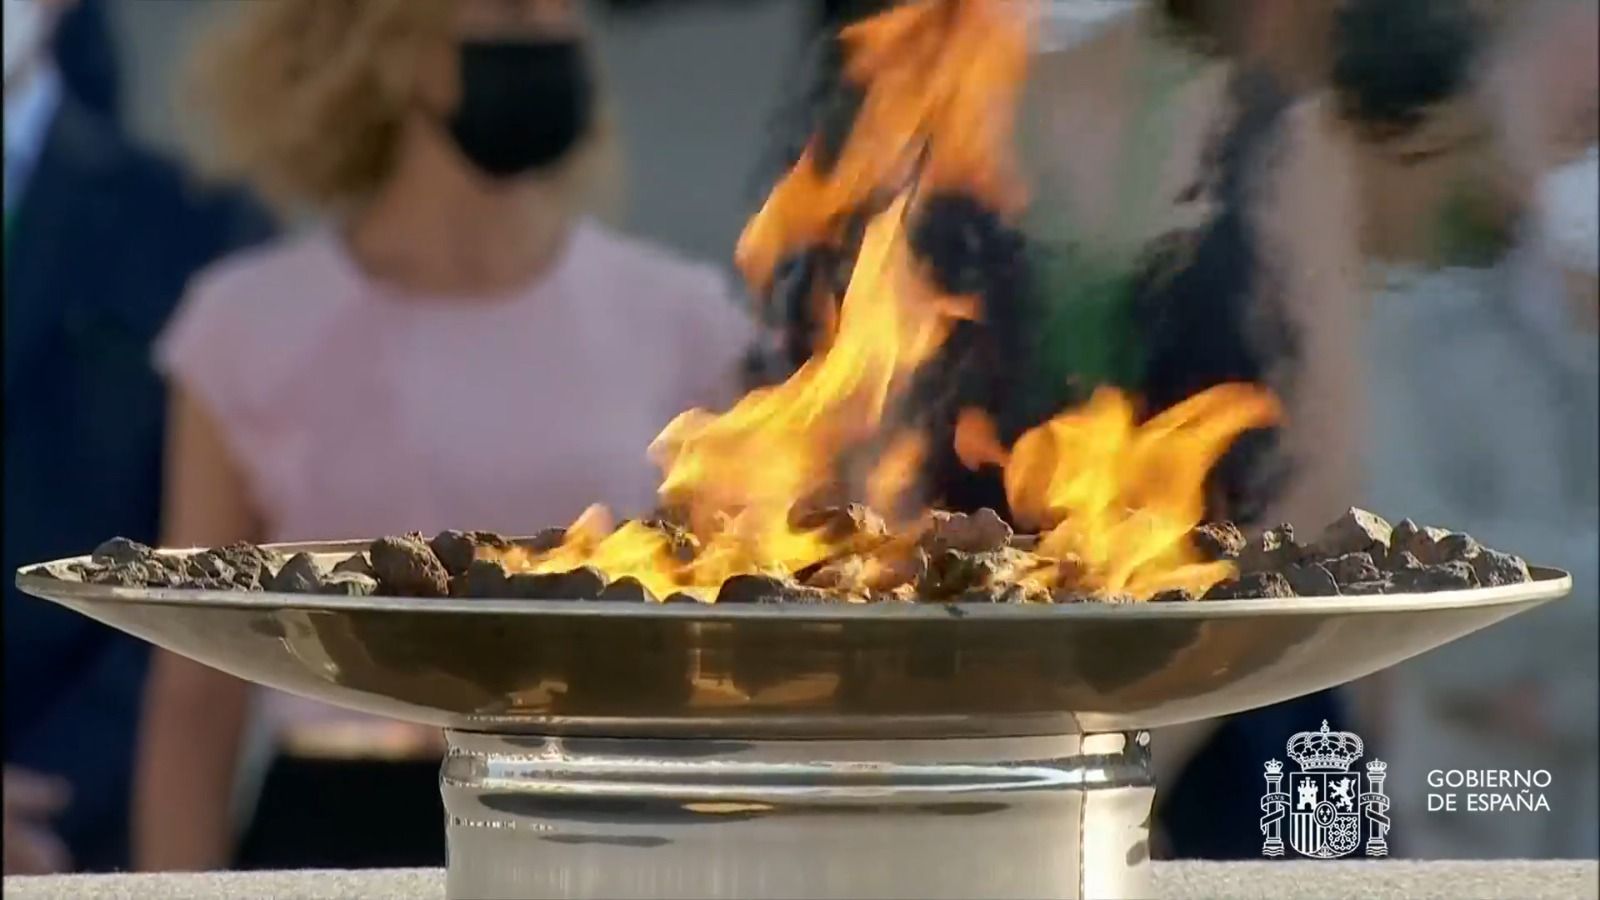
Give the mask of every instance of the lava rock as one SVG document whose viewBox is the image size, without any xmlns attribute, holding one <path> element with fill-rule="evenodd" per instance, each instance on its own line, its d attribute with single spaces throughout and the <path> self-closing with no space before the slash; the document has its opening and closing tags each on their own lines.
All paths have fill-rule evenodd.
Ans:
<svg viewBox="0 0 1600 900">
<path fill-rule="evenodd" d="M 149 576 L 144 565 L 140 563 L 117 565 L 91 568 L 84 571 L 84 580 L 93 584 L 135 588 L 148 586 Z M 195 586 L 209 588 L 215 586 L 210 584 Z"/>
<path fill-rule="evenodd" d="M 508 589 L 511 596 L 520 599 L 555 600 L 588 600 L 597 599 L 606 586 L 606 579 L 597 569 L 585 566 L 564 573 L 536 574 L 519 573 L 511 575 L 508 580 Z"/>
<path fill-rule="evenodd" d="M 511 541 L 506 541 L 506 545 L 521 547 L 525 549 L 540 553 L 547 552 L 562 546 L 566 538 L 566 528 L 547 528 L 528 538 Z M 489 532 L 475 532 L 475 534 L 493 534 Z"/>
<path fill-rule="evenodd" d="M 283 593 L 306 594 L 319 593 L 327 577 L 316 560 L 311 554 L 302 552 L 291 557 L 268 582 L 270 590 Z"/>
<path fill-rule="evenodd" d="M 1013 536 L 1012 530 L 992 508 L 984 507 L 969 515 L 939 511 L 932 512 L 929 527 L 921 543 L 930 554 L 937 555 L 950 551 L 972 554 L 984 554 L 1006 549 Z"/>
<path fill-rule="evenodd" d="M 917 599 L 916 587 L 912 584 L 902 584 L 886 590 L 877 590 L 869 593 L 867 599 L 869 603 L 915 603 Z"/>
<path fill-rule="evenodd" d="M 365 552 L 359 552 L 335 564 L 332 568 L 332 573 L 351 573 L 364 575 L 370 578 L 376 579 L 376 574 L 372 568 L 370 560 Z"/>
<path fill-rule="evenodd" d="M 1304 554 L 1304 550 L 1295 540 L 1293 527 L 1287 523 L 1268 529 L 1253 541 L 1249 541 L 1239 555 L 1238 565 L 1240 572 L 1249 573 L 1263 571 L 1280 571 L 1299 562 Z"/>
<path fill-rule="evenodd" d="M 453 530 L 445 530 L 436 535 L 428 544 L 449 575 L 454 576 L 463 574 L 483 549 L 504 551 L 512 546 L 509 540 L 493 532 L 483 531 L 464 532 Z"/>
<path fill-rule="evenodd" d="M 1367 554 L 1369 558 L 1381 558 L 1389 549 L 1393 529 L 1387 521 L 1371 512 L 1352 507 L 1326 528 L 1312 545 L 1313 552 L 1321 556 L 1332 559 L 1354 554 Z"/>
<path fill-rule="evenodd" d="M 909 552 L 884 559 L 881 555 L 877 560 L 880 565 L 868 584 L 869 589 L 876 591 L 889 591 L 904 586 L 909 587 L 914 595 L 916 586 L 924 581 L 931 565 L 930 558 L 924 549 L 919 546 L 910 548 Z"/>
<path fill-rule="evenodd" d="M 700 604 L 702 601 L 692 595 L 681 592 L 674 592 L 666 597 L 662 602 L 665 604 Z"/>
<path fill-rule="evenodd" d="M 824 538 L 831 542 L 851 542 L 860 539 L 871 541 L 886 538 L 889 530 L 885 522 L 878 514 L 862 504 L 850 504 L 830 506 L 813 506 L 801 503 L 792 507 L 788 515 L 788 523 L 791 528 L 800 531 L 821 531 Z"/>
<path fill-rule="evenodd" d="M 449 575 L 426 542 L 418 535 L 412 534 L 401 537 L 385 537 L 373 542 L 369 550 L 371 563 L 382 591 L 388 595 L 411 597 L 446 597 L 449 592 Z"/>
<path fill-rule="evenodd" d="M 122 537 L 116 537 L 104 542 L 94 549 L 91 555 L 92 560 L 103 565 L 127 565 L 146 561 L 154 554 L 154 550 L 145 544 Z"/>
<path fill-rule="evenodd" d="M 1404 571 L 1414 571 L 1422 568 L 1422 563 L 1409 551 L 1392 549 L 1384 561 L 1383 569 L 1389 573 L 1396 573 Z"/>
<path fill-rule="evenodd" d="M 1420 565 L 1430 565 L 1445 561 L 1439 549 L 1439 545 L 1450 533 L 1445 529 L 1421 527 L 1408 518 L 1395 525 L 1391 533 L 1390 548 L 1390 557 L 1397 556 L 1402 553 L 1408 553 L 1418 561 Z"/>
<path fill-rule="evenodd" d="M 651 603 L 656 602 L 654 594 L 636 578 L 630 577 L 623 577 L 605 586 L 596 599 L 601 601 L 614 602 Z"/>
<path fill-rule="evenodd" d="M 353 571 L 331 572 L 318 588 L 317 593 L 324 595 L 355 596 L 372 596 L 378 592 L 378 582 L 371 576 Z"/>
<path fill-rule="evenodd" d="M 1326 597 L 1341 594 L 1338 579 L 1327 567 L 1320 563 L 1307 561 L 1287 568 L 1283 573 L 1295 595 L 1303 597 Z"/>
<path fill-rule="evenodd" d="M 827 590 L 847 592 L 856 590 L 864 586 L 867 567 L 865 560 L 858 555 L 849 555 L 831 561 L 810 572 L 799 581 L 806 586 Z"/>
<path fill-rule="evenodd" d="M 1470 564 L 1463 560 L 1429 565 L 1425 565 L 1420 569 L 1395 573 L 1391 579 L 1395 590 L 1403 592 L 1427 592 L 1465 589 L 1478 587 L 1480 583 L 1477 575 Z"/>
<path fill-rule="evenodd" d="M 1197 599 L 1193 593 L 1185 589 L 1169 589 L 1158 593 L 1150 597 L 1148 602 L 1157 603 L 1178 603 L 1191 602 Z"/>
<path fill-rule="evenodd" d="M 185 561 L 184 577 L 200 586 L 211 588 L 221 588 L 232 587 L 239 573 L 228 561 L 214 551 L 208 550 L 191 554 Z"/>
<path fill-rule="evenodd" d="M 459 598 L 486 599 L 503 599 L 512 597 L 508 581 L 508 575 L 500 562 L 492 560 L 473 560 L 464 573 L 451 580 L 451 596 Z"/>
<path fill-rule="evenodd" d="M 837 599 L 826 592 L 770 576 L 744 574 L 725 579 L 715 600 L 719 604 L 818 603 L 831 602 Z"/>
<path fill-rule="evenodd" d="M 1244 550 L 1247 544 L 1246 538 L 1237 526 L 1230 522 L 1202 524 L 1190 532 L 1190 543 L 1200 552 L 1207 561 L 1219 561 L 1238 558 Z"/>
<path fill-rule="evenodd" d="M 1469 563 L 1481 553 L 1484 548 L 1473 538 L 1468 535 L 1460 533 L 1450 533 L 1438 542 L 1437 549 L 1441 556 L 1438 562 L 1442 563 L 1465 562 Z"/>
<path fill-rule="evenodd" d="M 1533 579 L 1524 560 L 1514 555 L 1492 549 L 1484 548 L 1471 559 L 1469 563 L 1482 586 L 1500 586 L 1525 583 Z"/>
<path fill-rule="evenodd" d="M 970 590 L 987 588 L 989 585 L 1009 581 L 1011 576 L 1019 570 L 1019 561 L 1028 555 L 1007 549 L 981 553 L 970 553 L 951 549 L 944 551 L 935 557 L 920 585 L 919 595 L 931 599 L 937 599 L 958 596 Z"/>
<path fill-rule="evenodd" d="M 1340 594 L 1350 596 L 1369 596 L 1386 594 L 1396 592 L 1396 585 L 1390 579 L 1384 579 L 1373 581 L 1356 583 L 1342 586 Z"/>
<path fill-rule="evenodd" d="M 1216 600 L 1279 598 L 1286 598 L 1295 596 L 1294 590 L 1283 573 L 1275 571 L 1258 571 L 1245 574 L 1236 579 L 1219 583 L 1206 592 L 1202 599 L 1209 601 Z"/>
<path fill-rule="evenodd" d="M 1339 585 L 1367 582 L 1381 580 L 1382 574 L 1374 563 L 1371 555 L 1365 552 L 1351 552 L 1330 560 L 1325 565 L 1326 569 Z"/>
<path fill-rule="evenodd" d="M 77 583 L 85 581 L 86 569 L 82 563 L 75 563 L 49 562 L 35 569 L 33 573 L 44 578 L 60 581 Z"/>
</svg>

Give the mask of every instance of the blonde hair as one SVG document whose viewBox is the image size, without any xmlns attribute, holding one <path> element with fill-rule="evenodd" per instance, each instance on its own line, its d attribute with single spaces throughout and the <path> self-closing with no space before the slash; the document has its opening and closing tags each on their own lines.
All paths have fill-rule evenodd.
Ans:
<svg viewBox="0 0 1600 900">
<path fill-rule="evenodd" d="M 394 173 L 404 129 L 416 98 L 415 77 L 426 54 L 454 36 L 454 4 L 435 0 L 274 0 L 239 5 L 197 48 L 186 83 L 188 107 L 201 112 L 193 138 L 197 155 L 210 175 L 245 181 L 278 205 L 324 212 L 348 211 L 371 198 Z M 614 198 L 597 196 L 597 188 L 614 188 L 616 170 L 606 117 L 598 114 L 593 136 L 561 174 L 590 207 L 614 205 Z"/>
</svg>

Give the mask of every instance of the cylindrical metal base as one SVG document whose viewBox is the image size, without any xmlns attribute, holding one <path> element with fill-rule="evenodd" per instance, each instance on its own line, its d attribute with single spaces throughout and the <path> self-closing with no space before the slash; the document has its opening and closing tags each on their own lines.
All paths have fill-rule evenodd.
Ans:
<svg viewBox="0 0 1600 900">
<path fill-rule="evenodd" d="M 546 738 L 452 732 L 441 781 L 448 826 L 447 896 L 453 900 L 528 900 L 548 898 L 1140 898 L 1150 896 L 1148 830 L 1153 795 L 1146 734 L 967 739 L 750 741 Z"/>
</svg>

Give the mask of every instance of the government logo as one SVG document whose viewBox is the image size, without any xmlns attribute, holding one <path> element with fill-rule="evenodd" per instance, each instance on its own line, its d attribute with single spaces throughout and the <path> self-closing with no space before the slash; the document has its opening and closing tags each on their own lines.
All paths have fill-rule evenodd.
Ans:
<svg viewBox="0 0 1600 900">
<path fill-rule="evenodd" d="M 1332 732 L 1325 720 L 1318 732 L 1298 732 L 1287 741 L 1286 754 L 1300 770 L 1286 773 L 1282 761 L 1267 760 L 1264 769 L 1267 790 L 1261 801 L 1260 828 L 1264 837 L 1262 852 L 1267 857 L 1283 857 L 1285 830 L 1289 847 L 1302 856 L 1319 859 L 1332 859 L 1352 855 L 1365 840 L 1365 856 L 1386 857 L 1390 799 L 1383 791 L 1388 765 L 1377 758 L 1352 771 L 1364 753 L 1363 741 L 1352 732 Z"/>
</svg>

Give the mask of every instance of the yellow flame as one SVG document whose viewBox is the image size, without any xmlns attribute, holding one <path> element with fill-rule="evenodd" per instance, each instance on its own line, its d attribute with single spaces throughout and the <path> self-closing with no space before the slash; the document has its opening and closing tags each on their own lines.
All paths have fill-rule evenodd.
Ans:
<svg viewBox="0 0 1600 900">
<path fill-rule="evenodd" d="M 1188 536 L 1205 515 L 1205 484 L 1208 473 L 1241 433 L 1275 423 L 1281 412 L 1271 392 L 1250 384 L 1223 384 L 1196 395 L 1140 424 L 1131 401 L 1112 387 L 1095 391 L 1089 402 L 1023 434 L 1009 453 L 1001 449 L 982 413 L 967 410 L 958 426 L 958 450 L 968 466 L 992 462 L 1004 465 L 1004 483 L 1014 519 L 1042 531 L 1038 553 L 1049 558 L 1074 561 L 1075 586 L 1103 593 L 1146 597 L 1171 588 L 1199 593 L 1232 574 L 1231 565 L 1203 560 Z"/>
<path fill-rule="evenodd" d="M 1016 212 L 1025 200 L 1011 152 L 1011 132 L 1028 53 L 1026 7 L 1011 0 L 928 0 L 895 8 L 845 31 L 846 74 L 863 92 L 855 123 L 830 167 L 814 143 L 776 187 L 739 239 L 735 261 L 760 294 L 780 261 L 801 249 L 842 243 L 847 218 L 872 209 L 847 287 L 812 358 L 783 384 L 750 392 L 723 414 L 694 409 L 679 415 L 650 446 L 650 454 L 664 472 L 658 496 L 687 534 L 642 521 L 613 526 L 605 510 L 593 507 L 569 529 L 560 548 L 541 553 L 514 551 L 503 558 L 512 570 L 553 573 L 591 565 L 610 578 L 635 577 L 660 599 L 679 591 L 709 601 L 727 577 L 750 573 L 789 574 L 820 564 L 841 591 L 859 599 L 868 591 L 911 592 L 907 574 L 928 563 L 916 544 L 929 519 L 920 515 L 913 491 L 927 448 L 924 434 L 900 430 L 897 409 L 914 373 L 941 347 L 955 321 L 975 315 L 974 299 L 942 295 L 913 256 L 906 232 L 923 193 L 956 189 L 1004 215 Z M 1278 405 L 1266 390 L 1227 384 L 1203 393 L 1139 425 L 1129 399 L 1111 390 L 1027 433 L 1008 451 L 983 413 L 969 410 L 958 422 L 955 450 L 970 465 L 1003 465 L 1007 496 L 1020 523 L 1042 529 L 1037 559 L 1008 557 L 1012 578 L 1033 588 L 1063 587 L 1146 596 L 1174 586 L 1199 591 L 1228 574 L 1227 567 L 1201 560 L 1186 536 L 1203 514 L 1205 476 L 1238 433 L 1274 421 Z M 837 558 L 863 550 L 826 528 L 796 528 L 790 512 L 818 496 L 864 499 L 902 526 L 861 559 Z"/>
</svg>

